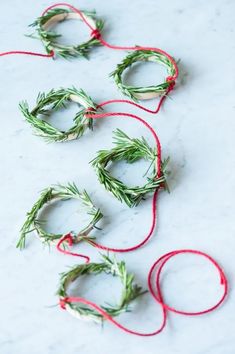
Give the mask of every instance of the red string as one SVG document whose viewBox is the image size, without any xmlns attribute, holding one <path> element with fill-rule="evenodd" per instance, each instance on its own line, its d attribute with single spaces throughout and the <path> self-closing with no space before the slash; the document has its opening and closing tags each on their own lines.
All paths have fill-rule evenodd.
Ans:
<svg viewBox="0 0 235 354">
<path fill-rule="evenodd" d="M 173 312 L 179 314 L 190 316 L 196 316 L 205 314 L 211 312 L 220 306 L 224 300 L 227 295 L 228 291 L 228 285 L 226 277 L 223 270 L 215 260 L 210 256 L 205 253 L 200 251 L 194 250 L 178 250 L 170 252 L 164 255 L 157 260 L 153 265 L 150 270 L 148 277 L 148 284 L 151 289 L 151 293 L 155 295 L 155 299 L 164 306 L 165 310 Z M 220 300 L 213 306 L 205 310 L 200 311 L 196 312 L 188 312 L 176 309 L 164 303 L 163 297 L 160 284 L 160 277 L 164 266 L 168 260 L 177 255 L 184 254 L 186 253 L 195 254 L 203 257 L 207 259 L 214 265 L 218 272 L 220 277 L 220 284 L 224 287 L 224 291 Z M 154 291 L 152 284 L 152 277 L 154 272 L 157 267 L 159 267 L 157 271 L 156 278 L 156 294 Z"/>
<path fill-rule="evenodd" d="M 68 250 L 66 250 L 63 248 L 61 248 L 61 246 L 65 241 L 68 242 L 69 246 L 71 247 L 73 244 L 73 239 L 70 233 L 68 234 L 67 234 L 59 240 L 58 244 L 56 246 L 57 250 L 62 253 L 68 255 L 79 257 L 86 259 L 86 262 L 84 263 L 88 263 L 90 262 L 90 258 L 87 256 L 80 254 L 74 253 Z"/>
<path fill-rule="evenodd" d="M 145 237 L 143 241 L 134 246 L 126 248 L 118 248 L 108 247 L 100 244 L 92 240 L 89 240 L 89 244 L 90 243 L 97 248 L 102 250 L 114 252 L 124 253 L 134 251 L 140 248 L 146 244 L 151 237 L 154 231 L 156 225 L 157 215 L 157 209 L 156 205 L 158 193 L 158 191 L 157 189 L 154 193 L 152 200 L 152 220 L 150 230 L 146 237 Z"/>
<path fill-rule="evenodd" d="M 162 323 L 159 329 L 155 331 L 149 333 L 145 333 L 139 332 L 129 329 L 118 322 L 114 319 L 106 312 L 100 307 L 93 302 L 81 297 L 71 297 L 61 298 L 59 303 L 62 309 L 66 309 L 66 304 L 77 303 L 82 303 L 91 307 L 101 314 L 105 319 L 109 321 L 117 327 L 127 333 L 139 336 L 153 336 L 160 333 L 164 328 L 166 324 L 167 316 L 167 311 L 189 316 L 193 316 L 200 315 L 210 312 L 214 310 L 221 305 L 227 295 L 228 291 L 227 280 L 225 275 L 222 269 L 216 261 L 210 256 L 205 253 L 195 250 L 177 250 L 168 253 L 159 258 L 153 265 L 150 270 L 148 276 L 148 284 L 149 290 L 154 299 L 159 303 L 162 309 L 163 313 L 163 318 Z M 203 311 L 197 312 L 186 312 L 177 310 L 169 306 L 164 303 L 160 285 L 160 275 L 164 266 L 169 259 L 179 254 L 184 254 L 182 253 L 187 253 L 194 254 L 205 257 L 212 263 L 219 272 L 221 284 L 224 288 L 222 296 L 220 300 L 217 304 Z M 156 290 L 155 292 L 152 280 L 153 274 L 155 270 L 157 271 L 156 276 Z M 162 265 L 156 270 L 159 264 Z"/>
<path fill-rule="evenodd" d="M 0 57 L 3 56 L 18 54 L 27 55 L 43 57 L 48 58 L 54 57 L 54 52 L 53 50 L 48 54 L 43 54 L 34 52 L 26 51 L 12 51 L 4 52 L 0 53 Z"/>
</svg>

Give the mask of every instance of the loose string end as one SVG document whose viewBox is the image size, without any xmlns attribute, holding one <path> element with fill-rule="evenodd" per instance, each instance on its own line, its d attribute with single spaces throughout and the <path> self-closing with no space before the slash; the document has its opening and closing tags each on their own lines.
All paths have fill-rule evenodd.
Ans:
<svg viewBox="0 0 235 354">
<path fill-rule="evenodd" d="M 72 247 L 73 243 L 74 243 L 73 238 L 70 232 L 69 234 L 67 234 L 59 240 L 59 241 L 56 246 L 56 249 L 60 252 L 67 255 L 79 257 L 83 258 L 87 261 L 84 263 L 89 263 L 90 261 L 90 257 L 81 254 L 75 253 L 74 253 L 61 247 L 61 246 L 65 241 L 68 242 L 69 247 Z"/>
</svg>

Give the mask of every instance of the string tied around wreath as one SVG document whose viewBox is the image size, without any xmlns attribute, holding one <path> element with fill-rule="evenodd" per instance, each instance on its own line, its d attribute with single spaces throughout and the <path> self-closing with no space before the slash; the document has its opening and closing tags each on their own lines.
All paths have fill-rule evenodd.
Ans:
<svg viewBox="0 0 235 354">
<path fill-rule="evenodd" d="M 68 303 L 68 299 L 69 301 L 68 297 L 64 298 L 60 298 L 59 303 L 59 304 L 61 308 L 61 309 L 66 310 L 66 303 Z"/>
<path fill-rule="evenodd" d="M 168 93 L 174 89 L 176 82 L 175 83 L 175 78 L 172 76 L 168 76 L 166 79 L 166 81 L 171 83 L 168 88 Z"/>
<path fill-rule="evenodd" d="M 91 32 L 91 37 L 99 40 L 101 37 L 101 32 L 97 29 L 93 29 Z"/>
</svg>

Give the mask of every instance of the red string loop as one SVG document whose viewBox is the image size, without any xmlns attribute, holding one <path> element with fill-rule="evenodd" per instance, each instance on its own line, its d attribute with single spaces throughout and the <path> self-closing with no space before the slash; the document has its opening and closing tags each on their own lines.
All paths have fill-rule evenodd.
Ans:
<svg viewBox="0 0 235 354">
<path fill-rule="evenodd" d="M 174 89 L 176 82 L 175 83 L 175 78 L 172 76 L 168 76 L 166 79 L 167 82 L 170 82 L 170 84 L 168 88 L 167 93 L 168 93 Z"/>
</svg>

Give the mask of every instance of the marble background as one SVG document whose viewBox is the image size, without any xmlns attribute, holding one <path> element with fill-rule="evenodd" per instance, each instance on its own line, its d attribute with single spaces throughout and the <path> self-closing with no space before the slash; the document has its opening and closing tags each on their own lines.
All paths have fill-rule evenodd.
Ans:
<svg viewBox="0 0 235 354">
<path fill-rule="evenodd" d="M 37 197 L 39 191 L 53 183 L 73 181 L 81 188 L 86 188 L 105 214 L 102 230 L 95 234 L 104 244 L 123 247 L 135 244 L 143 238 L 150 226 L 150 199 L 131 210 L 118 202 L 100 186 L 89 162 L 100 148 L 112 147 L 112 132 L 117 126 L 132 136 L 144 136 L 152 143 L 151 137 L 141 125 L 127 119 L 107 119 L 97 123 L 93 133 L 89 133 L 80 140 L 59 144 L 46 144 L 44 140 L 34 135 L 18 110 L 18 102 L 26 98 L 32 106 L 39 91 L 74 85 L 82 88 L 97 102 L 122 96 L 108 75 L 126 54 L 121 51 L 113 51 L 100 47 L 92 52 L 89 60 L 52 60 L 22 56 L 4 57 L 0 59 L 1 169 L 1 217 L 0 268 L 1 290 L 0 354 L 72 354 L 76 353 L 93 354 L 109 353 L 148 354 L 235 354 L 234 325 L 235 318 L 234 285 L 235 264 L 234 260 L 235 232 L 234 215 L 235 169 L 234 146 L 235 109 L 234 96 L 235 83 L 234 70 L 235 43 L 234 38 L 234 20 L 235 4 L 233 0 L 177 0 L 169 2 L 151 0 L 123 1 L 81 1 L 72 3 L 84 9 L 95 9 L 106 22 L 105 37 L 108 42 L 125 45 L 134 44 L 157 46 L 171 53 L 179 61 L 180 75 L 176 88 L 158 116 L 146 114 L 134 108 L 115 106 L 109 109 L 131 111 L 145 118 L 156 130 L 162 143 L 164 157 L 170 156 L 170 194 L 162 192 L 159 199 L 158 227 L 152 240 L 140 251 L 120 257 L 127 262 L 129 270 L 135 273 L 137 281 L 147 287 L 147 273 L 155 259 L 172 249 L 193 248 L 207 252 L 222 264 L 229 280 L 230 290 L 228 300 L 216 311 L 206 316 L 193 318 L 170 314 L 164 333 L 152 338 L 141 338 L 125 334 L 109 324 L 102 326 L 78 321 L 58 308 L 56 293 L 60 273 L 80 261 L 58 254 L 55 249 L 45 249 L 34 235 L 29 237 L 26 250 L 20 252 L 15 247 L 25 215 Z M 165 273 L 163 288 L 167 301 L 178 308 L 189 310 L 199 310 L 212 304 L 221 294 L 218 276 L 210 264 L 194 256 L 182 256 L 170 261 Z M 0 20 L 0 52 L 14 49 L 44 52 L 40 42 L 26 37 L 27 27 L 52 1 L 11 0 L 1 3 Z M 133 313 L 121 316 L 120 321 L 128 327 L 146 332 L 158 328 L 161 322 L 161 313 L 158 305 L 147 295 L 133 306 Z M 47 230 L 65 232 L 69 229 L 79 229 L 87 217 L 77 204 L 67 202 L 47 209 Z M 119 283 L 107 277 L 97 277 L 85 281 L 79 293 L 99 303 L 118 300 Z M 162 81 L 164 70 L 153 64 L 136 66 L 125 78 L 129 83 L 145 85 Z M 119 164 L 112 172 L 127 183 L 139 183 L 147 165 L 141 163 L 134 166 Z M 64 40 L 78 42 L 88 36 L 83 24 L 72 22 L 57 26 L 65 35 Z M 71 124 L 75 106 L 52 117 L 52 121 L 61 128 Z M 79 251 L 89 254 L 94 261 L 100 259 L 100 255 L 88 245 L 80 245 Z M 156 102 L 145 103 L 153 108 Z"/>
</svg>

